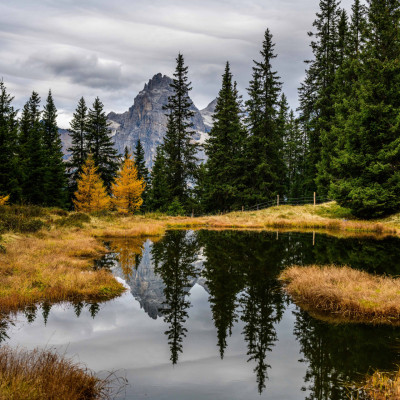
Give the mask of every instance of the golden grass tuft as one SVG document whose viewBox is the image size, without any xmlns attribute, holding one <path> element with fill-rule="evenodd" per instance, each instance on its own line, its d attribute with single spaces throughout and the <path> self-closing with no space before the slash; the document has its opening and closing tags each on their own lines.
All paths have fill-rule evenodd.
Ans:
<svg viewBox="0 0 400 400">
<path fill-rule="evenodd" d="M 0 348 L 0 400 L 51 400 L 55 399 L 86 400 L 111 399 L 113 382 L 109 379 L 99 379 L 84 366 L 76 364 L 72 360 L 61 357 L 55 351 L 38 350 L 30 351 L 12 349 L 6 346 Z"/>
<path fill-rule="evenodd" d="M 93 271 L 93 259 L 101 256 L 105 251 L 102 245 L 95 239 L 79 231 L 52 231 L 42 233 L 36 236 L 18 238 L 9 242 L 6 247 L 6 253 L 0 255 L 0 313 L 15 311 L 28 305 L 45 300 L 52 302 L 80 300 L 106 300 L 121 294 L 125 289 L 109 272 L 102 270 Z"/>
<path fill-rule="evenodd" d="M 307 267 L 293 266 L 286 269 L 280 274 L 279 279 L 286 283 L 286 289 L 297 304 L 316 316 L 333 316 L 336 322 L 353 322 L 400 325 L 400 280 L 389 277 L 377 276 L 347 267 L 327 266 L 320 266 L 312 265 Z"/>
</svg>

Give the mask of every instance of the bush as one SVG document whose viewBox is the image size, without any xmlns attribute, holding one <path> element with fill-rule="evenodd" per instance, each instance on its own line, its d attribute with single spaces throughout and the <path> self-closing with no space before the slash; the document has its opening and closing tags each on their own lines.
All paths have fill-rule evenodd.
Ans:
<svg viewBox="0 0 400 400">
<path fill-rule="evenodd" d="M 173 202 L 170 205 L 167 210 L 167 214 L 171 216 L 185 215 L 185 210 L 178 198 L 174 198 Z"/>
<path fill-rule="evenodd" d="M 91 220 L 90 216 L 86 214 L 81 212 L 76 212 L 78 213 L 71 213 L 71 214 L 56 221 L 56 224 L 60 226 L 67 227 L 83 227 L 83 223 L 89 223 Z"/>
<path fill-rule="evenodd" d="M 39 230 L 45 225 L 43 221 L 37 218 L 32 218 L 23 214 L 12 214 L 2 213 L 0 216 L 0 233 L 10 231 L 24 233 L 33 233 Z"/>
<path fill-rule="evenodd" d="M 49 211 L 51 214 L 64 217 L 68 216 L 70 214 L 65 210 L 60 208 L 54 207 L 55 208 L 50 208 Z"/>
</svg>

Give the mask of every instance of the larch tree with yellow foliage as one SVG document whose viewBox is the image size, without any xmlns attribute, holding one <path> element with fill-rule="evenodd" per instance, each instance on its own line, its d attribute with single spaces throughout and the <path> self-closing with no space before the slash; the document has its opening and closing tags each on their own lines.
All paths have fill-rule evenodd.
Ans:
<svg viewBox="0 0 400 400">
<path fill-rule="evenodd" d="M 111 199 L 108 195 L 102 180 L 97 172 L 97 168 L 91 155 L 90 154 L 82 168 L 82 172 L 80 173 L 80 177 L 77 182 L 78 189 L 75 193 L 75 198 L 73 201 L 76 211 L 89 212 L 106 210 L 110 208 Z"/>
<path fill-rule="evenodd" d="M 8 201 L 10 197 L 10 195 L 2 196 L 0 194 L 0 206 L 5 205 Z"/>
<path fill-rule="evenodd" d="M 141 196 L 145 188 L 145 182 L 143 178 L 139 179 L 136 164 L 131 154 L 127 154 L 123 163 L 111 188 L 113 197 L 112 201 L 118 212 L 127 213 L 133 213 L 139 209 L 143 202 L 142 197 Z"/>
</svg>

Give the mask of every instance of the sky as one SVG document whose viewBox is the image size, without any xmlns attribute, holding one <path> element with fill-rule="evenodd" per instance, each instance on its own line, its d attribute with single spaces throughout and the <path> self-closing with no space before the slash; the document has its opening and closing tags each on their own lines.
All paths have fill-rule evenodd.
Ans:
<svg viewBox="0 0 400 400">
<path fill-rule="evenodd" d="M 34 89 L 44 101 L 50 88 L 58 110 L 58 125 L 67 128 L 80 97 L 84 97 L 89 107 L 98 95 L 107 111 L 124 112 L 133 104 L 134 98 L 152 76 L 160 72 L 172 76 L 176 64 L 175 57 L 181 52 L 189 69 L 189 78 L 192 83 L 191 97 L 198 108 L 202 109 L 217 96 L 225 64 L 228 60 L 240 92 L 245 99 L 254 59 L 258 60 L 265 30 L 269 28 L 273 36 L 277 56 L 273 64 L 283 83 L 283 89 L 292 108 L 298 107 L 297 89 L 304 77 L 306 66 L 303 61 L 311 57 L 309 32 L 319 5 L 319 0 L 66 0 L 0 0 L 0 75 L 9 91 L 14 97 L 13 107 L 21 109 Z M 350 11 L 352 0 L 342 0 L 342 6 Z"/>
</svg>

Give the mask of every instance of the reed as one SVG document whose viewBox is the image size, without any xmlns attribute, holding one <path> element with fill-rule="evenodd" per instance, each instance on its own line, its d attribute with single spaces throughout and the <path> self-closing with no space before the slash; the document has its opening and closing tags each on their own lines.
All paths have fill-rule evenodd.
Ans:
<svg viewBox="0 0 400 400">
<path fill-rule="evenodd" d="M 89 400 L 112 399 L 115 381 L 109 378 L 100 379 L 84 366 L 75 363 L 71 360 L 60 356 L 55 351 L 39 350 L 28 351 L 19 349 L 16 350 L 6 346 L 0 348 L 0 400 L 52 400 L 57 399 L 80 400 Z"/>
<path fill-rule="evenodd" d="M 297 304 L 315 316 L 333 319 L 337 322 L 349 322 L 400 325 L 400 280 L 391 277 L 371 275 L 365 272 L 346 267 L 312 265 L 307 267 L 297 266 L 289 267 L 280 274 L 279 279 L 286 284 L 285 288 Z"/>
<path fill-rule="evenodd" d="M 396 400 L 400 399 L 400 371 L 390 372 L 375 371 L 372 375 L 367 376 L 366 381 L 362 385 L 358 384 L 352 385 L 357 387 L 357 391 L 356 398 L 359 399 L 359 398 L 371 400 Z"/>
</svg>

